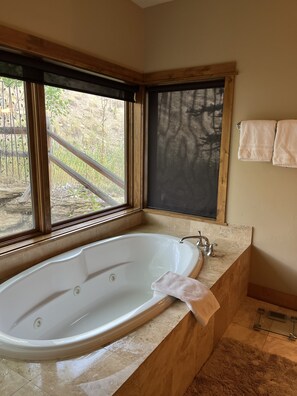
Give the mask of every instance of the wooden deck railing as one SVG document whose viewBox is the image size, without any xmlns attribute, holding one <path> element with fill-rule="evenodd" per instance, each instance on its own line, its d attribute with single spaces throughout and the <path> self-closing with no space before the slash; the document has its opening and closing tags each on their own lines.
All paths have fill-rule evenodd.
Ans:
<svg viewBox="0 0 297 396">
<path fill-rule="evenodd" d="M 50 140 L 51 138 L 82 161 L 122 189 L 125 187 L 124 181 L 101 164 L 59 136 L 54 132 L 48 129 L 47 133 Z M 118 202 L 77 172 L 51 153 L 49 148 L 48 156 L 49 160 L 73 178 L 101 199 L 106 203 L 112 206 L 116 206 Z M 4 158 L 14 157 L 27 158 L 28 156 L 28 152 L 19 150 L 16 145 L 15 150 L 12 145 L 9 149 L 0 149 L 0 160 Z M 0 134 L 5 135 L 19 135 L 26 134 L 27 132 L 26 128 L 18 127 L 0 127 Z M 50 149 L 51 144 L 49 144 Z"/>
</svg>

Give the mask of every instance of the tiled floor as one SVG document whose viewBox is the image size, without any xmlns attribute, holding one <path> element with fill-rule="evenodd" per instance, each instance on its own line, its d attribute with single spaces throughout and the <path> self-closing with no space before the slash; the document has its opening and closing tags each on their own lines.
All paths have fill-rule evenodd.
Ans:
<svg viewBox="0 0 297 396">
<path fill-rule="evenodd" d="M 263 308 L 267 311 L 273 311 L 283 313 L 289 316 L 297 316 L 297 312 L 247 297 L 234 317 L 232 322 L 227 329 L 223 337 L 229 337 L 258 348 L 258 349 L 285 357 L 293 361 L 297 362 L 297 341 L 290 341 L 287 337 L 270 332 L 264 331 L 256 331 L 252 328 L 257 318 L 257 308 Z M 268 319 L 263 319 L 262 325 L 264 328 L 264 325 L 268 327 L 271 325 L 272 321 Z"/>
</svg>

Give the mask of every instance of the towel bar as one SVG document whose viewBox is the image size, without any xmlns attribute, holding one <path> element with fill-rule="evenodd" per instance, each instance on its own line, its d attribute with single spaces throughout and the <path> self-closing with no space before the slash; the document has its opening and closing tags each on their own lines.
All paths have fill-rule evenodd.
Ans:
<svg viewBox="0 0 297 396">
<path fill-rule="evenodd" d="M 240 129 L 242 121 L 241 121 L 237 123 L 236 126 L 237 129 L 240 133 Z"/>
</svg>

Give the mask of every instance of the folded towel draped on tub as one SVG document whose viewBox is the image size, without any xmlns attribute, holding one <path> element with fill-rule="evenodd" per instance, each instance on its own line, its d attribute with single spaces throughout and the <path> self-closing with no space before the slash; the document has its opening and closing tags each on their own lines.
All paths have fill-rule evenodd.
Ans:
<svg viewBox="0 0 297 396">
<path fill-rule="evenodd" d="M 251 161 L 259 161 L 270 162 L 272 158 L 273 149 L 275 134 L 276 124 L 276 120 L 251 120 L 249 121 L 241 121 L 240 128 L 240 140 L 239 144 L 238 157 L 240 160 Z"/>
<path fill-rule="evenodd" d="M 276 165 L 286 167 L 297 167 L 297 120 L 282 120 L 277 123 L 277 129 L 274 146 L 273 161 L 273 165 Z"/>
<path fill-rule="evenodd" d="M 211 291 L 207 287 L 197 280 L 168 271 L 155 281 L 152 284 L 152 290 L 175 297 L 186 303 L 188 307 L 194 314 L 198 322 L 204 326 L 206 325 L 211 317 L 220 307 L 219 303 Z"/>
</svg>

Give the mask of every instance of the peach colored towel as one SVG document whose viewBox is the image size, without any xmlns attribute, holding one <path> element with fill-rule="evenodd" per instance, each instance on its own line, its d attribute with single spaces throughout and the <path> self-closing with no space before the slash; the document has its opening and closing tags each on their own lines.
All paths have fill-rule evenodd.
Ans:
<svg viewBox="0 0 297 396">
<path fill-rule="evenodd" d="M 272 158 L 273 149 L 275 134 L 276 124 L 276 120 L 251 120 L 249 121 L 242 121 L 240 125 L 240 140 L 239 144 L 238 157 L 240 160 L 251 161 L 259 161 L 270 162 Z"/>
<path fill-rule="evenodd" d="M 220 306 L 217 300 L 211 291 L 204 285 L 200 281 L 168 271 L 155 281 L 152 284 L 152 290 L 175 297 L 186 303 L 188 307 L 193 313 L 200 324 L 205 326 L 214 313 L 220 308 Z"/>
<path fill-rule="evenodd" d="M 297 120 L 282 120 L 277 123 L 277 129 L 274 146 L 273 161 L 273 165 L 276 165 L 286 167 L 297 167 Z"/>
</svg>

